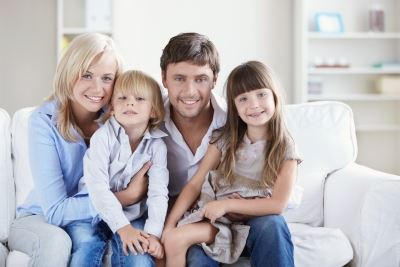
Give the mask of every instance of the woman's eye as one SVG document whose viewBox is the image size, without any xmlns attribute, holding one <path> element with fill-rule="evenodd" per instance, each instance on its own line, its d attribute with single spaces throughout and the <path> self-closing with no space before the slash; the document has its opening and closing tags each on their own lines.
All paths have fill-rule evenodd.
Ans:
<svg viewBox="0 0 400 267">
<path fill-rule="evenodd" d="M 82 77 L 84 79 L 91 79 L 92 78 L 91 74 L 83 74 Z"/>
</svg>

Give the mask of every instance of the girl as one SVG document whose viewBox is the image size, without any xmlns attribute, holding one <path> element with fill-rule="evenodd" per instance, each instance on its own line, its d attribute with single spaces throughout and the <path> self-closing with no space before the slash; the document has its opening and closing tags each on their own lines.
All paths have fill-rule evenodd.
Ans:
<svg viewBox="0 0 400 267">
<path fill-rule="evenodd" d="M 59 227 L 64 227 L 73 222 L 83 220 L 90 220 L 98 214 L 90 205 L 89 197 L 77 197 L 78 183 L 83 174 L 83 157 L 89 144 L 90 137 L 99 127 L 98 120 L 110 99 L 115 80 L 122 70 L 122 62 L 112 39 L 102 34 L 91 33 L 80 35 L 74 39 L 59 61 L 54 78 L 54 92 L 43 104 L 34 111 L 29 120 L 28 137 L 29 155 L 34 187 L 23 204 L 17 208 L 17 218 L 12 224 L 8 241 L 11 250 L 22 251 L 30 256 L 30 266 L 67 266 L 69 260 L 71 241 L 67 234 Z M 133 184 L 118 196 L 121 200 L 132 204 L 141 198 L 147 186 L 144 175 L 148 169 L 144 168 Z"/>
<path fill-rule="evenodd" d="M 207 151 L 196 173 L 184 188 L 167 219 L 163 236 L 168 266 L 185 266 L 186 251 L 191 245 L 201 243 L 207 255 L 220 262 L 230 263 L 236 261 L 242 251 L 252 224 L 251 219 L 243 222 L 250 225 L 250 229 L 239 225 L 230 225 L 228 218 L 231 213 L 257 217 L 282 213 L 287 206 L 295 181 L 297 165 L 300 161 L 295 152 L 294 144 L 283 121 L 282 112 L 282 101 L 279 95 L 279 89 L 273 78 L 270 70 L 260 62 L 250 61 L 235 68 L 229 75 L 226 86 L 228 106 L 227 123 L 221 130 L 215 132 Z M 176 227 L 178 222 L 199 196 L 201 191 L 202 195 L 197 205 L 200 211 L 191 213 Z M 291 243 L 291 248 L 284 252 L 287 256 L 283 266 L 293 266 L 293 248 Z M 272 266 L 265 262 L 256 262 L 251 258 L 251 266 Z M 290 240 L 290 234 L 285 224 L 286 238 Z M 207 172 L 217 168 L 219 172 L 212 172 L 208 177 Z M 226 233 L 228 225 L 233 234 Z M 227 197 L 235 193 L 235 198 Z M 233 247 L 229 246 L 233 242 Z"/>
<path fill-rule="evenodd" d="M 166 159 L 167 153 L 166 146 L 161 138 L 167 135 L 157 128 L 164 118 L 164 110 L 160 88 L 157 82 L 149 76 L 139 71 L 127 71 L 117 79 L 111 103 L 109 118 L 105 123 L 93 136 L 91 140 L 91 146 L 84 158 L 84 175 L 80 194 L 85 193 L 87 188 L 95 210 L 99 212 L 99 217 L 93 222 L 81 222 L 69 225 L 67 229 L 71 236 L 74 245 L 71 266 L 101 266 L 107 242 L 111 238 L 112 250 L 112 266 L 136 266 L 140 267 L 153 266 L 154 262 L 150 255 L 156 258 L 162 258 L 164 252 L 159 239 L 161 235 L 168 204 L 168 182 L 169 178 Z M 126 189 L 131 181 L 131 177 L 150 159 L 152 164 L 148 172 L 149 182 L 147 198 L 135 204 L 123 207 L 113 193 Z"/>
</svg>

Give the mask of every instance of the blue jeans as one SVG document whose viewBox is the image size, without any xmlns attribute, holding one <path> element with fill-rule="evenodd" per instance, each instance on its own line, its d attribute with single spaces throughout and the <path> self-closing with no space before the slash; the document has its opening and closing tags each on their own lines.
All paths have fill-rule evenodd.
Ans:
<svg viewBox="0 0 400 267">
<path fill-rule="evenodd" d="M 256 267 L 260 266 L 265 267 L 269 266 L 272 267 L 289 267 L 294 266 L 293 247 L 290 233 L 285 220 L 281 215 L 270 215 L 253 218 L 246 222 L 250 227 L 250 231 L 246 243 L 246 250 L 243 254 L 250 257 L 251 265 L 252 267 Z M 210 267 L 219 266 L 218 263 L 206 255 L 200 246 L 196 245 L 188 249 L 187 258 L 187 265 L 190 267 Z"/>
<path fill-rule="evenodd" d="M 82 267 L 103 266 L 103 259 L 109 242 L 111 242 L 112 252 L 111 262 L 113 267 L 125 266 L 142 267 L 154 266 L 154 259 L 149 254 L 139 255 L 133 255 L 131 252 L 127 257 L 123 252 L 121 239 L 117 233 L 113 234 L 105 222 L 102 221 L 93 227 L 90 222 L 76 222 L 65 227 L 65 229 L 70 236 L 72 241 L 72 250 L 71 254 L 70 267 Z M 145 220 L 142 218 L 132 221 L 131 225 L 135 228 L 143 230 Z"/>
</svg>

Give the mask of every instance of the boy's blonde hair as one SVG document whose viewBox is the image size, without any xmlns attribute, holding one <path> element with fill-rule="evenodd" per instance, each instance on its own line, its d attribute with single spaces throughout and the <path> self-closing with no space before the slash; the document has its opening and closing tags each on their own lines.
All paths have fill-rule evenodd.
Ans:
<svg viewBox="0 0 400 267">
<path fill-rule="evenodd" d="M 72 103 L 73 88 L 75 84 L 88 69 L 95 58 L 100 58 L 106 53 L 110 53 L 115 56 L 116 63 L 117 67 L 115 75 L 116 79 L 122 71 L 122 60 L 118 52 L 112 39 L 105 35 L 97 33 L 85 33 L 74 38 L 60 59 L 56 69 L 53 82 L 53 94 L 48 98 L 57 100 L 59 105 L 58 110 L 58 115 L 57 128 L 65 140 L 75 142 L 77 138 L 73 131 L 74 128 L 83 136 L 81 129 L 78 126 L 73 115 L 71 101 Z"/>
<path fill-rule="evenodd" d="M 275 112 L 267 125 L 270 136 L 270 140 L 271 144 L 265 155 L 265 160 L 262 180 L 262 184 L 269 187 L 273 187 L 282 163 L 284 159 L 288 143 L 291 138 L 284 121 L 282 109 L 283 105 L 283 100 L 280 94 L 280 87 L 271 69 L 270 69 L 262 63 L 257 61 L 249 61 L 238 66 L 229 74 L 226 84 L 227 101 L 228 107 L 226 126 L 222 127 L 217 136 L 226 142 L 226 153 L 221 162 L 221 168 L 228 182 L 232 183 L 234 178 L 233 172 L 236 162 L 236 152 L 240 145 L 247 130 L 247 125 L 240 117 L 236 108 L 235 99 L 240 94 L 263 88 L 268 88 L 272 90 L 275 104 Z"/>
<path fill-rule="evenodd" d="M 150 76 L 145 73 L 141 71 L 135 70 L 130 70 L 121 74 L 116 81 L 111 101 L 111 108 L 105 117 L 105 120 L 111 116 L 112 106 L 116 97 L 118 93 L 122 93 L 126 95 L 142 96 L 150 101 L 152 109 L 152 115 L 149 121 L 148 126 L 149 130 L 153 129 L 158 128 L 161 122 L 163 121 L 165 112 L 162 98 L 160 86 L 157 81 Z"/>
</svg>

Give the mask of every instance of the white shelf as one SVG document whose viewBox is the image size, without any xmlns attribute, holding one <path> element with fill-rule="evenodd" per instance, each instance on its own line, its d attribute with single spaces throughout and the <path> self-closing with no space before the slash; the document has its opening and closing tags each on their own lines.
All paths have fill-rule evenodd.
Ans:
<svg viewBox="0 0 400 267">
<path fill-rule="evenodd" d="M 400 68 L 379 68 L 365 67 L 343 68 L 324 68 L 326 67 L 320 68 L 310 67 L 308 70 L 308 74 L 315 75 L 336 75 L 341 74 L 339 75 L 346 74 L 352 75 L 355 74 L 366 74 L 370 75 L 383 74 L 400 74 Z"/>
<path fill-rule="evenodd" d="M 356 39 L 400 39 L 400 33 L 396 32 L 385 32 L 381 33 L 371 32 L 348 32 L 332 34 L 323 33 L 315 32 L 308 32 L 307 38 L 312 39 L 351 39 L 349 40 Z"/>
<path fill-rule="evenodd" d="M 371 125 L 366 124 L 364 125 L 360 125 L 356 126 L 356 131 L 363 132 L 399 132 L 400 130 L 400 125 L 396 124 L 380 125 L 375 125 L 371 124 Z"/>
<path fill-rule="evenodd" d="M 328 100 L 349 101 L 400 101 L 400 93 L 399 95 L 377 94 L 371 93 L 367 93 L 365 94 L 331 94 L 333 95 L 327 94 L 309 94 L 308 97 L 308 101 L 319 101 Z"/>
</svg>

